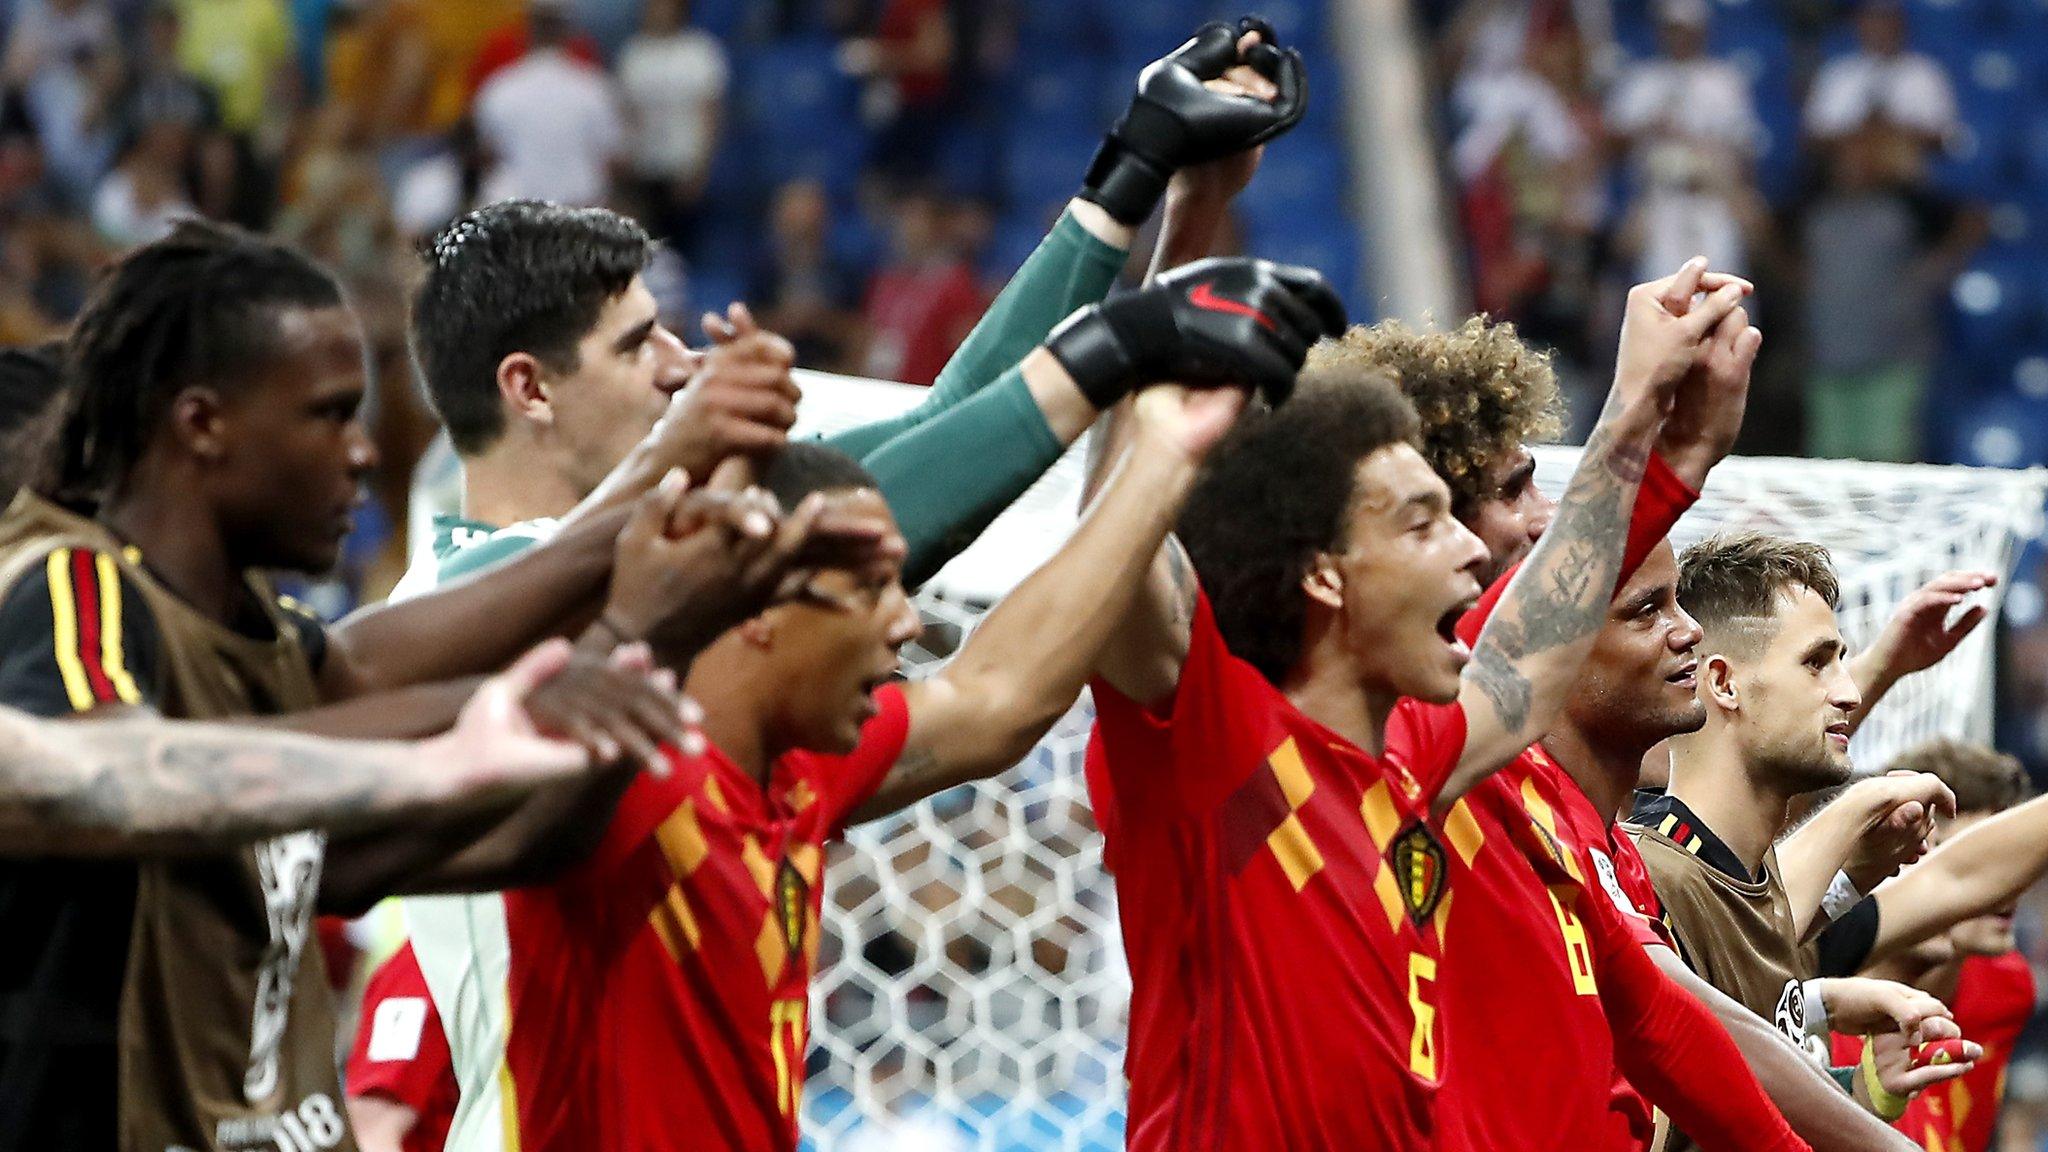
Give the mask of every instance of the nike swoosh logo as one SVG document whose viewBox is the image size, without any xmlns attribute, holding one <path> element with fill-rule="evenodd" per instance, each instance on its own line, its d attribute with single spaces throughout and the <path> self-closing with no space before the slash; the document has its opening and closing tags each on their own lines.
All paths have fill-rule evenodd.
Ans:
<svg viewBox="0 0 2048 1152">
<path fill-rule="evenodd" d="M 1188 298 L 1190 303 L 1200 309 L 1252 318 L 1268 330 L 1277 330 L 1274 321 L 1261 311 L 1248 304 L 1216 295 L 1213 290 L 1213 282 L 1203 282 L 1190 291 Z"/>
</svg>

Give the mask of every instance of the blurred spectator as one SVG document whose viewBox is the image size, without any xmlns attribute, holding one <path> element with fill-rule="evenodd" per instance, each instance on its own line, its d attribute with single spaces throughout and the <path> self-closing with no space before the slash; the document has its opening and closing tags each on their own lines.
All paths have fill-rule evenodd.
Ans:
<svg viewBox="0 0 2048 1152">
<path fill-rule="evenodd" d="M 480 138 L 493 159 L 481 197 L 487 202 L 510 198 L 535 198 L 580 205 L 606 204 L 626 143 L 624 121 L 609 80 L 601 70 L 569 53 L 571 31 L 568 0 L 535 0 L 530 19 L 531 51 L 492 75 L 477 94 L 475 116 Z"/>
<path fill-rule="evenodd" d="M 1876 130 L 1887 147 L 1879 159 L 1902 176 L 1916 177 L 1928 151 L 1940 147 L 1959 125 L 1956 98 L 1947 75 L 1937 61 L 1907 49 L 1905 16 L 1899 0 L 1864 0 L 1856 15 L 1858 51 L 1827 61 L 1816 74 L 1805 111 L 1807 132 L 1822 142 L 1835 142 L 1866 129 Z"/>
<path fill-rule="evenodd" d="M 115 168 L 104 177 L 94 195 L 91 213 L 94 229 L 110 247 L 122 251 L 167 236 L 177 220 L 198 214 L 187 194 L 185 176 L 191 161 L 190 135 L 176 122 L 151 122 L 140 126 Z"/>
<path fill-rule="evenodd" d="M 178 54 L 184 70 L 210 86 L 218 102 L 221 122 L 229 133 L 251 138 L 268 125 L 280 123 L 297 105 L 297 80 L 291 28 L 280 0 L 174 0 L 180 36 Z"/>
<path fill-rule="evenodd" d="M 119 130 L 124 140 L 133 141 L 151 130 L 173 136 L 159 143 L 167 156 L 174 155 L 187 192 L 202 215 L 225 217 L 230 213 L 235 160 L 232 144 L 222 131 L 218 103 L 210 89 L 183 71 L 176 57 L 181 28 L 175 7 L 156 3 L 146 15 L 138 53 L 120 104 Z"/>
<path fill-rule="evenodd" d="M 904 194 L 896 205 L 890 262 L 875 275 L 868 290 L 864 316 L 870 333 L 863 369 L 870 376 L 929 386 L 985 309 L 986 302 L 970 264 L 962 256 L 948 227 L 946 208 L 935 195 L 920 191 Z"/>
<path fill-rule="evenodd" d="M 831 205 L 823 184 L 807 179 L 790 182 L 777 192 L 769 224 L 770 242 L 764 266 L 758 270 L 746 293 L 765 325 L 793 341 L 799 366 L 836 371 L 851 370 L 850 351 L 860 345 L 860 275 L 834 253 L 831 243 Z"/>
<path fill-rule="evenodd" d="M 689 0 L 647 0 L 642 27 L 625 45 L 618 66 L 620 84 L 632 118 L 631 161 L 640 196 L 656 232 L 678 243 L 686 234 L 704 190 L 722 127 L 729 74 L 725 51 L 714 35 L 688 26 Z"/>
<path fill-rule="evenodd" d="M 951 73 L 957 54 L 956 33 L 949 15 L 949 0 L 882 0 L 870 35 L 848 39 L 841 47 L 840 60 L 845 72 L 868 81 L 863 100 L 864 117 L 879 132 L 875 154 L 880 171 L 891 178 L 912 183 L 931 175 L 947 125 Z"/>
<path fill-rule="evenodd" d="M 465 17 L 475 35 L 480 37 L 471 56 L 467 77 L 468 91 L 477 92 L 502 69 L 524 58 L 533 46 L 533 20 L 545 13 L 570 21 L 572 28 L 562 46 L 569 57 L 598 68 L 603 67 L 603 55 L 597 42 L 575 25 L 575 6 L 573 0 L 535 0 L 507 5 L 501 0 L 486 0 L 486 6 L 493 10 L 506 9 L 503 15 L 494 21 L 482 13 L 471 13 Z M 424 4 L 457 7 L 446 0 L 419 0 Z"/>
<path fill-rule="evenodd" d="M 298 80 L 291 30 L 281 0 L 173 0 L 178 18 L 178 58 L 185 71 L 209 87 L 217 102 L 220 122 L 231 143 L 232 175 L 226 215 L 236 223 L 259 229 L 267 225 L 276 200 L 276 166 L 286 147 L 285 136 L 298 105 Z"/>
<path fill-rule="evenodd" d="M 1593 283 L 1595 240 L 1606 213 L 1599 108 L 1589 91 L 1582 45 L 1569 29 L 1529 26 L 1526 40 L 1508 57 L 1508 30 L 1525 26 L 1497 12 L 1482 22 L 1464 58 L 1467 72 L 1457 87 L 1465 123 L 1452 148 L 1452 162 L 1461 182 L 1461 210 L 1469 237 L 1475 300 L 1481 311 L 1519 323 L 1528 337 L 1581 354 Z"/>
<path fill-rule="evenodd" d="M 1747 80 L 1736 66 L 1706 56 L 1708 11 L 1707 0 L 1662 0 L 1657 7 L 1661 55 L 1635 64 L 1623 74 L 1608 104 L 1608 127 L 1630 156 L 1641 190 L 1621 228 L 1620 251 L 1635 256 L 1628 279 L 1639 282 L 1662 277 L 1694 255 L 1706 255 L 1716 268 L 1748 274 L 1749 256 L 1768 232 L 1768 212 L 1751 176 L 1759 129 Z"/>
<path fill-rule="evenodd" d="M 68 211 L 51 189 L 38 137 L 23 100 L 17 92 L 0 93 L 0 344 L 22 344 L 51 336 L 82 301 L 91 269 L 101 251 L 89 228 Z"/>
<path fill-rule="evenodd" d="M 1960 269 L 1973 242 L 1967 221 L 1949 205 L 1899 182 L 1888 162 L 1890 138 L 1880 131 L 1863 131 L 1843 137 L 1828 156 L 1826 188 L 1805 212 L 1802 241 L 1808 284 L 1805 333 L 1811 363 L 1807 389 L 1807 453 L 1811 456 L 1911 462 L 1919 458 L 1921 412 L 1935 339 L 1938 293 Z"/>
<path fill-rule="evenodd" d="M 17 0 L 10 26 L 4 65 L 4 86 L 20 93 L 39 138 L 49 172 L 73 202 L 84 202 L 111 161 L 114 147 L 111 119 L 122 69 L 115 24 L 104 0 Z"/>
</svg>

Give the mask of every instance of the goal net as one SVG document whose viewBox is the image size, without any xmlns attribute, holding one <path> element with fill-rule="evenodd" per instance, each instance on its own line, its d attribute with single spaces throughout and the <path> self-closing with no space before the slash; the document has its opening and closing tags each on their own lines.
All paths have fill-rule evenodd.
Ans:
<svg viewBox="0 0 2048 1152">
<path fill-rule="evenodd" d="M 856 828 L 831 858 L 804 1116 L 805 1146 L 823 1152 L 990 1152 L 1121 1149 L 1123 1124 L 1122 1056 L 1129 991 L 1112 888 L 1087 803 L 1082 764 L 1092 710 L 1085 696 L 1022 763 L 996 780 L 947 793 L 903 813 Z M 1869 641 L 1899 602 L 1928 578 L 1955 567 L 1981 568 L 2009 576 L 2019 543 L 2039 532 L 2046 475 L 1992 470 L 1733 458 L 1717 469 L 1702 500 L 1675 533 L 1679 548 L 1719 529 L 1752 528 L 1817 541 L 1830 547 L 1843 574 L 1842 628 L 1852 645 Z M 1074 523 L 1085 451 L 1078 447 L 921 592 L 925 637 L 905 656 L 908 675 L 921 677 L 940 667 L 991 604 L 1053 553 Z M 1899 749 L 1936 734 L 1987 738 L 1991 721 L 1993 645 L 1987 625 L 1940 669 L 1902 682 L 1858 734 L 1857 762 L 1874 769 Z M 804 372 L 800 431 L 827 432 L 895 414 L 923 398 L 922 388 Z M 1553 496 L 1562 492 L 1577 452 L 1547 447 L 1538 451 L 1539 480 Z M 1996 610 L 2003 588 L 1982 597 Z"/>
</svg>

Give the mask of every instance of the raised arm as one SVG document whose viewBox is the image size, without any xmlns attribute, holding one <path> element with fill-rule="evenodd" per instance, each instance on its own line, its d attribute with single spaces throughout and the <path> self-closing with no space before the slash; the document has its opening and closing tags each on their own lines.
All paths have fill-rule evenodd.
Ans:
<svg viewBox="0 0 2048 1152">
<path fill-rule="evenodd" d="M 1950 621 L 1950 615 L 1974 593 L 1998 584 L 1996 573 L 1960 570 L 1944 573 L 1925 584 L 1898 607 L 1876 642 L 1848 662 L 1850 674 L 1861 694 L 1861 702 L 1849 719 L 1852 733 L 1902 677 L 1930 668 L 1948 656 L 1989 614 L 1983 605 L 1970 607 Z"/>
<path fill-rule="evenodd" d="M 1962 921 L 2008 907 L 2048 871 L 2048 797 L 2040 797 L 1992 816 L 1946 841 L 1897 878 L 1880 885 L 1874 893 L 1880 913 L 1878 935 L 1868 961 L 1875 963 L 1928 939 Z"/>
<path fill-rule="evenodd" d="M 556 641 L 536 649 L 475 693 L 453 731 L 418 743 L 335 741 L 237 725 L 168 721 L 144 712 L 85 722 L 43 721 L 0 708 L 0 842 L 11 855 L 154 855 L 212 850 L 308 827 L 346 831 L 400 822 L 438 809 L 502 801 L 532 788 L 573 779 L 590 771 L 590 757 L 576 743 L 540 736 L 521 704 L 528 694 L 560 671 L 571 658 L 567 642 Z"/>
<path fill-rule="evenodd" d="M 1623 560 L 1631 514 L 1650 453 L 1655 448 L 1678 388 L 1716 341 L 1724 341 L 1750 361 L 1760 341 L 1739 305 L 1746 288 L 1739 282 L 1724 282 L 1699 303 L 1690 303 L 1705 274 L 1705 261 L 1696 258 L 1673 276 L 1630 290 L 1613 389 L 1549 529 L 1520 569 L 1478 639 L 1459 699 L 1469 725 L 1465 750 L 1437 802 L 1444 808 L 1539 737 L 1558 716 L 1604 618 Z"/>
<path fill-rule="evenodd" d="M 1050 354 L 1032 361 L 1033 371 L 1069 380 L 1068 387 L 1097 396 L 1149 376 L 1195 381 L 1205 389 L 1159 384 L 1140 392 L 1132 409 L 1133 435 L 1121 461 L 1067 544 L 994 610 L 944 672 L 908 687 L 911 723 L 905 754 L 861 815 L 871 817 L 961 782 L 994 774 L 1018 760 L 1069 706 L 1097 667 L 1104 644 L 1117 632 L 1194 482 L 1201 462 L 1233 423 L 1244 404 L 1243 385 L 1262 384 L 1286 393 L 1312 339 L 1343 327 L 1342 306 L 1314 273 L 1251 261 L 1214 261 L 1196 266 L 1195 285 L 1167 281 L 1083 314 L 1054 337 Z M 1213 313 L 1186 301 L 1197 286 L 1219 293 L 1233 308 Z M 1204 316 L 1230 322 L 1219 329 L 1198 322 Z M 1267 316 L 1268 328 L 1242 312 Z"/>
</svg>

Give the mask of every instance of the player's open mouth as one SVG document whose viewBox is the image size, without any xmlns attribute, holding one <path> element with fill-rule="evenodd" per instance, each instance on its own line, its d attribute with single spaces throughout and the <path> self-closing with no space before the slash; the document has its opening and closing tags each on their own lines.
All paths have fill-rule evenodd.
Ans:
<svg viewBox="0 0 2048 1152">
<path fill-rule="evenodd" d="M 1472 597 L 1447 611 L 1437 620 L 1435 628 L 1439 637 L 1444 643 L 1452 648 L 1455 658 L 1462 662 L 1469 659 L 1471 654 L 1470 648 L 1457 635 L 1458 624 L 1477 602 L 1477 597 Z"/>
<path fill-rule="evenodd" d="M 1690 690 L 1695 688 L 1697 683 L 1697 661 L 1690 661 L 1679 669 L 1665 678 L 1666 682 Z"/>
<path fill-rule="evenodd" d="M 1850 727 L 1847 721 L 1839 721 L 1828 726 L 1827 731 L 1828 739 L 1839 747 L 1846 749 L 1850 742 Z"/>
</svg>

